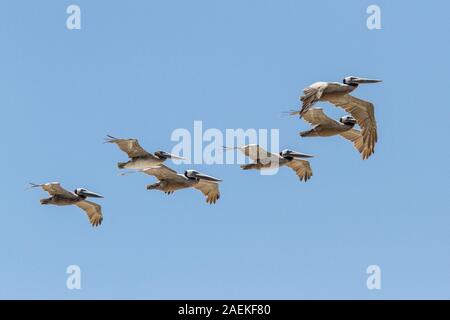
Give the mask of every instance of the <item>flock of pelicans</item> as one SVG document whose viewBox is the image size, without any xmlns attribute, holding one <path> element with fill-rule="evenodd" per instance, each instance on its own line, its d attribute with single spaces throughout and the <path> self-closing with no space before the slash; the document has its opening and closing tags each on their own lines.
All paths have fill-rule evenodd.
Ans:
<svg viewBox="0 0 450 320">
<path fill-rule="evenodd" d="M 300 137 L 326 137 L 338 135 L 352 142 L 364 160 L 368 158 L 373 154 L 377 140 L 377 129 L 373 104 L 349 95 L 361 84 L 382 82 L 378 80 L 350 76 L 345 78 L 342 83 L 334 82 L 316 82 L 303 90 L 304 95 L 300 98 L 302 105 L 301 110 L 290 113 L 298 116 L 313 126 L 309 131 L 300 132 Z M 169 195 L 180 189 L 191 188 L 199 190 L 206 198 L 206 203 L 213 204 L 220 198 L 219 185 L 221 180 L 194 170 L 188 170 L 181 174 L 163 164 L 168 159 L 183 159 L 175 155 L 162 151 L 151 153 L 144 150 L 136 139 L 118 139 L 108 135 L 106 142 L 115 144 L 128 155 L 130 161 L 118 163 L 119 169 L 128 169 L 154 176 L 158 181 L 147 186 L 147 190 L 159 190 Z M 254 162 L 240 166 L 243 170 L 253 169 L 259 170 L 275 168 L 286 166 L 294 170 L 302 182 L 310 179 L 312 175 L 312 170 L 308 161 L 303 159 L 313 156 L 286 149 L 278 153 L 269 153 L 258 145 L 252 144 L 239 147 L 232 149 L 238 149 Z M 66 191 L 60 184 L 56 183 L 31 184 L 31 188 L 40 187 L 50 194 L 50 198 L 40 200 L 42 205 L 50 204 L 60 206 L 75 205 L 85 211 L 91 224 L 95 226 L 100 225 L 103 219 L 101 206 L 93 202 L 87 200 L 87 198 L 104 198 L 98 194 L 80 187 L 73 192 Z M 349 115 L 342 117 L 337 121 L 330 118 L 324 113 L 322 108 L 312 107 L 319 101 L 326 101 L 345 110 Z M 361 130 L 354 129 L 357 123 Z"/>
</svg>

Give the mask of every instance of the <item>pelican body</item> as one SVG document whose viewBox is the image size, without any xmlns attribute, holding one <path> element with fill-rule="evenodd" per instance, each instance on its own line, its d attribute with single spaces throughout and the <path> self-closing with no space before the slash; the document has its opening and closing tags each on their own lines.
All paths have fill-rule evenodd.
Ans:
<svg viewBox="0 0 450 320">
<path fill-rule="evenodd" d="M 73 194 L 73 196 L 69 196 L 62 194 L 58 194 L 51 197 L 50 198 L 42 199 L 40 201 L 42 205 L 52 205 L 63 206 L 74 205 L 78 203 L 79 202 L 86 200 L 88 197 L 84 195 L 79 195 L 77 189 Z"/>
<path fill-rule="evenodd" d="M 340 118 L 338 122 L 331 119 L 326 116 L 321 108 L 310 108 L 307 112 L 303 118 L 314 126 L 311 130 L 300 132 L 300 137 L 328 137 L 338 135 L 353 129 L 357 121 L 351 116 L 345 116 Z"/>
<path fill-rule="evenodd" d="M 39 200 L 42 205 L 49 205 L 64 206 L 75 205 L 85 211 L 88 216 L 90 223 L 94 226 L 100 225 L 103 219 L 100 205 L 86 200 L 88 198 L 103 198 L 103 196 L 83 188 L 77 188 L 74 192 L 70 192 L 61 187 L 60 183 L 54 182 L 53 183 L 39 184 L 30 183 L 32 188 L 40 187 L 51 195 L 51 197 Z"/>
<path fill-rule="evenodd" d="M 177 177 L 174 177 L 163 179 L 154 184 L 148 185 L 147 188 L 149 191 L 154 189 L 162 191 L 169 194 L 173 193 L 175 191 L 183 189 L 190 188 L 196 185 L 201 181 L 199 177 L 193 176 L 188 176 L 188 171 L 184 172 L 186 173 L 181 174 L 177 174 Z M 221 180 L 219 180 L 211 180 L 217 182 Z"/>
<path fill-rule="evenodd" d="M 313 176 L 312 170 L 308 161 L 301 159 L 307 158 L 311 158 L 314 156 L 286 149 L 278 153 L 270 153 L 258 145 L 254 144 L 250 144 L 238 148 L 241 152 L 254 161 L 253 163 L 241 165 L 242 170 L 249 170 L 254 169 L 258 170 L 279 168 L 285 166 L 289 167 L 294 170 L 301 181 L 307 181 Z"/>
<path fill-rule="evenodd" d="M 122 151 L 126 153 L 130 159 L 128 162 L 118 162 L 118 169 L 127 169 L 140 170 L 156 166 L 163 163 L 169 158 L 182 160 L 183 158 L 177 156 L 164 151 L 157 151 L 154 153 L 147 152 L 146 150 L 141 147 L 137 139 L 119 139 L 108 135 L 105 143 L 113 143 L 117 145 Z"/>
</svg>

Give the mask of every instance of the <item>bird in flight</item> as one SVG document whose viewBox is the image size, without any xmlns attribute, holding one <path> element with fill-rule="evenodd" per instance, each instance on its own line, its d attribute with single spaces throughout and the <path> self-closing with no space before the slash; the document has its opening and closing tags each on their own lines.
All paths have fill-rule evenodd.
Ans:
<svg viewBox="0 0 450 320">
<path fill-rule="evenodd" d="M 313 128 L 307 131 L 300 132 L 300 137 L 328 137 L 338 135 L 352 142 L 355 148 L 360 152 L 363 159 L 364 160 L 370 157 L 374 152 L 374 148 L 371 148 L 365 145 L 363 141 L 363 137 L 360 131 L 354 128 L 357 122 L 356 119 L 349 115 L 340 118 L 339 122 L 330 118 L 324 113 L 322 108 L 318 108 L 312 107 L 306 112 L 303 117 L 304 120 L 313 126 Z"/>
<path fill-rule="evenodd" d="M 192 188 L 196 189 L 202 192 L 206 199 L 206 202 L 210 204 L 215 204 L 220 197 L 219 184 L 222 180 L 219 179 L 194 170 L 187 170 L 182 174 L 179 173 L 163 164 L 139 170 L 138 171 L 155 177 L 159 180 L 156 183 L 148 185 L 147 190 L 159 190 L 169 195 L 174 193 L 175 191 L 183 189 Z"/>
<path fill-rule="evenodd" d="M 77 188 L 74 192 L 70 192 L 61 187 L 60 183 L 56 182 L 52 182 L 54 183 L 38 184 L 30 183 L 31 188 L 41 187 L 45 191 L 52 197 L 40 200 L 42 205 L 50 205 L 63 206 L 74 205 L 85 211 L 92 226 L 96 227 L 102 223 L 103 218 L 101 206 L 95 203 L 85 200 L 88 198 L 103 198 L 103 196 L 83 188 Z"/>
<path fill-rule="evenodd" d="M 299 179 L 306 182 L 312 177 L 313 173 L 309 161 L 302 159 L 307 158 L 311 158 L 314 156 L 286 149 L 278 153 L 271 153 L 256 144 L 249 144 L 241 147 L 233 148 L 224 148 L 227 149 L 238 149 L 245 155 L 255 162 L 252 163 L 241 165 L 241 169 L 247 170 L 254 169 L 258 170 L 280 168 L 278 167 L 286 166 L 294 170 Z"/>
<path fill-rule="evenodd" d="M 119 139 L 108 135 L 104 142 L 109 143 L 113 143 L 117 145 L 121 150 L 127 154 L 130 159 L 128 162 L 118 162 L 118 169 L 133 169 L 138 170 L 147 168 L 161 164 L 168 159 L 173 159 L 184 160 L 184 158 L 174 155 L 164 151 L 157 151 L 153 153 L 148 152 L 141 147 L 137 139 Z"/>
<path fill-rule="evenodd" d="M 330 96 L 332 98 L 341 97 L 347 95 L 355 90 L 360 84 L 377 83 L 382 82 L 382 80 L 364 78 L 352 76 L 349 76 L 344 78 L 342 83 L 336 82 L 317 82 L 307 87 L 303 90 L 304 95 L 300 97 L 302 104 L 300 111 L 296 111 L 290 114 L 294 115 L 299 114 L 301 118 L 306 111 L 318 101 L 329 101 Z"/>
</svg>

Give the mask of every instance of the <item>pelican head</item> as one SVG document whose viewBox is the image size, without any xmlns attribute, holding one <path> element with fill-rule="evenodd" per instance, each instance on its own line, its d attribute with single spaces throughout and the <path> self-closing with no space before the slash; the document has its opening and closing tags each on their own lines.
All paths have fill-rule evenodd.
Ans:
<svg viewBox="0 0 450 320">
<path fill-rule="evenodd" d="M 289 160 L 289 159 L 294 160 L 292 159 L 310 158 L 315 157 L 312 155 L 310 155 L 302 153 L 297 152 L 292 150 L 286 149 L 279 153 L 281 157 L 282 157 Z"/>
<path fill-rule="evenodd" d="M 195 170 L 186 170 L 184 174 L 188 179 L 195 180 L 206 180 L 216 182 L 220 182 L 221 180 L 205 174 L 199 172 Z"/>
<path fill-rule="evenodd" d="M 347 125 L 353 126 L 357 123 L 356 119 L 353 116 L 348 115 L 341 117 L 339 120 L 342 124 Z"/>
<path fill-rule="evenodd" d="M 184 160 L 185 160 L 184 158 L 180 157 L 177 156 L 164 151 L 157 151 L 154 153 L 158 158 L 163 159 L 165 160 L 169 158 L 171 159 Z"/>
<path fill-rule="evenodd" d="M 96 193 L 90 191 L 83 188 L 77 188 L 74 192 L 75 194 L 84 199 L 89 198 L 87 197 L 96 198 L 102 198 L 104 197 Z"/>
<path fill-rule="evenodd" d="M 364 78 L 353 76 L 349 76 L 344 78 L 343 83 L 349 85 L 358 86 L 359 84 L 376 83 L 382 82 L 382 80 L 372 79 Z"/>
</svg>

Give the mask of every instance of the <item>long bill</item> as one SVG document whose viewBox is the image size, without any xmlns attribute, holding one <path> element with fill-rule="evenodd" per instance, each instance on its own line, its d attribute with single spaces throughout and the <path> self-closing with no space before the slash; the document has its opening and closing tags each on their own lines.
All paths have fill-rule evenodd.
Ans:
<svg viewBox="0 0 450 320">
<path fill-rule="evenodd" d="M 87 197 L 94 198 L 105 198 L 101 195 L 88 190 L 84 190 L 80 192 L 80 195 Z"/>
<path fill-rule="evenodd" d="M 293 156 L 291 157 L 299 159 L 306 158 L 313 158 L 314 156 L 315 155 L 303 154 L 305 153 L 295 152 L 296 151 L 289 153 L 289 156 Z"/>
<path fill-rule="evenodd" d="M 184 158 L 179 156 L 163 151 L 158 151 L 154 154 L 161 158 L 165 159 L 169 159 L 183 160 L 187 160 Z"/>
<path fill-rule="evenodd" d="M 202 180 L 206 180 L 214 182 L 219 182 L 223 181 L 219 179 L 202 173 L 198 173 L 194 176 L 197 176 L 195 177 Z"/>
<path fill-rule="evenodd" d="M 354 82 L 360 84 L 377 83 L 382 82 L 382 80 L 377 79 L 361 78 L 358 77 L 358 78 L 352 80 L 352 82 Z"/>
<path fill-rule="evenodd" d="M 168 157 L 171 159 L 182 160 L 186 160 L 186 158 L 182 157 L 172 154 L 168 153 Z"/>
</svg>

